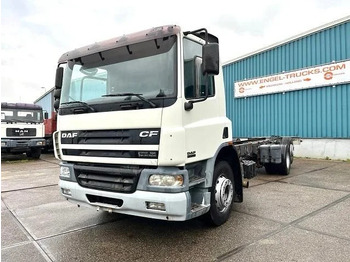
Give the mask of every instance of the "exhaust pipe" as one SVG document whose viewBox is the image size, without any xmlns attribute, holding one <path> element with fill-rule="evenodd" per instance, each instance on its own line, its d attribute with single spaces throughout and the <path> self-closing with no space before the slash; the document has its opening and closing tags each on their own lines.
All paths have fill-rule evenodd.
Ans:
<svg viewBox="0 0 350 262">
<path fill-rule="evenodd" d="M 249 188 L 249 180 L 243 180 L 242 182 L 242 186 L 246 188 Z"/>
</svg>

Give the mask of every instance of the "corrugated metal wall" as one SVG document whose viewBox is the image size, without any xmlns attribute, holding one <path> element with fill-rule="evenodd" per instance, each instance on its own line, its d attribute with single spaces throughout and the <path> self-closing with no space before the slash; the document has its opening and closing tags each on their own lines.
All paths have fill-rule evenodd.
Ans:
<svg viewBox="0 0 350 262">
<path fill-rule="evenodd" d="M 286 71 L 293 70 L 350 59 L 350 20 L 346 20 L 340 23 L 294 40 L 223 66 L 224 79 L 226 92 L 227 115 L 232 120 L 234 137 L 250 137 L 275 135 L 298 136 L 305 138 L 350 138 L 350 84 L 346 84 L 327 87 L 312 88 L 304 90 L 242 98 L 234 98 L 234 83 L 237 81 L 276 74 Z"/>
<path fill-rule="evenodd" d="M 44 111 L 48 112 L 48 117 L 50 118 L 52 117 L 53 105 L 54 98 L 53 95 L 54 88 L 52 88 L 43 95 L 34 101 L 34 103 L 40 105 L 43 109 Z"/>
</svg>

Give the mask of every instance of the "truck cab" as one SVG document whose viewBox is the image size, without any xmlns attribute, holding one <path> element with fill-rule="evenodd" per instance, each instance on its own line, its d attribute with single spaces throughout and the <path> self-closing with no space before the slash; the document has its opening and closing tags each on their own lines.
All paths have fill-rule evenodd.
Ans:
<svg viewBox="0 0 350 262">
<path fill-rule="evenodd" d="M 44 135 L 43 112 L 42 108 L 38 105 L 22 103 L 9 103 L 3 102 L 1 105 L 1 152 L 4 154 L 19 154 L 26 153 L 28 157 L 39 158 L 41 154 L 41 149 L 45 144 Z"/>
<path fill-rule="evenodd" d="M 222 73 L 219 64 L 219 48 L 218 39 L 203 29 L 192 31 L 184 31 L 178 26 L 171 25 L 154 28 L 136 33 L 100 42 L 65 53 L 59 59 L 56 75 L 55 94 L 55 106 L 58 112 L 57 131 L 54 135 L 55 157 L 61 160 L 60 179 L 59 183 L 62 195 L 68 200 L 80 206 L 88 206 L 101 210 L 158 219 L 181 221 L 204 215 L 211 224 L 220 225 L 228 219 L 233 202 L 243 201 L 241 162 L 232 141 L 231 121 L 226 117 L 225 98 Z"/>
</svg>

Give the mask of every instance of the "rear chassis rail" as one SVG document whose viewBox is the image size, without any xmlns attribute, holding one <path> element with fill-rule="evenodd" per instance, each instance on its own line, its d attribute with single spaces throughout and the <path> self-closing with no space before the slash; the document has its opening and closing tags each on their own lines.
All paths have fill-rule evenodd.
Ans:
<svg viewBox="0 0 350 262">
<path fill-rule="evenodd" d="M 292 137 L 273 136 L 269 137 L 246 138 L 242 139 L 233 139 L 232 144 L 240 158 L 243 177 L 249 179 L 256 176 L 256 168 L 260 168 L 265 166 L 266 171 L 269 173 L 280 173 L 283 175 L 289 174 L 290 165 L 293 161 L 293 144 L 299 144 L 302 140 L 298 137 Z M 288 165 L 285 169 L 279 168 L 282 165 Z"/>
</svg>

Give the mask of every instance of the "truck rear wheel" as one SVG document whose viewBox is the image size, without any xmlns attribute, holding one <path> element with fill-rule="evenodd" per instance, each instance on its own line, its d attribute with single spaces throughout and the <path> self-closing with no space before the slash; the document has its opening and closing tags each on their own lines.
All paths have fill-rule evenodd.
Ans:
<svg viewBox="0 0 350 262">
<path fill-rule="evenodd" d="M 206 214 L 208 222 L 213 225 L 218 226 L 226 222 L 230 215 L 233 203 L 234 189 L 234 183 L 233 172 L 231 166 L 225 161 L 221 161 L 216 164 L 214 169 L 213 184 L 211 190 L 211 206 L 209 212 Z"/>
<path fill-rule="evenodd" d="M 264 165 L 266 173 L 270 174 L 274 174 L 287 175 L 290 173 L 290 169 L 293 159 L 293 149 L 291 146 L 291 144 L 287 144 L 285 147 L 285 151 L 282 154 L 281 158 L 281 162 L 280 164 L 276 164 L 270 163 Z"/>
<path fill-rule="evenodd" d="M 289 175 L 290 172 L 291 162 L 290 145 L 287 145 L 286 148 L 284 156 L 282 153 L 282 163 L 277 165 L 277 170 L 279 174 L 284 175 Z"/>
<path fill-rule="evenodd" d="M 264 165 L 266 173 L 268 174 L 272 174 L 276 173 L 275 164 L 268 163 Z"/>
</svg>

